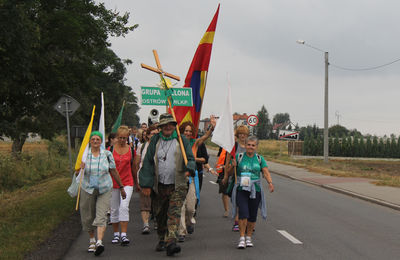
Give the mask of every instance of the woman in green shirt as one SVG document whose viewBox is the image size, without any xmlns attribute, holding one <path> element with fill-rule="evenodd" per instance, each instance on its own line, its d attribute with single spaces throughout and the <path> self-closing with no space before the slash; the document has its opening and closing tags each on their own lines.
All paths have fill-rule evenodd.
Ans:
<svg viewBox="0 0 400 260">
<path fill-rule="evenodd" d="M 255 225 L 257 217 L 258 208 L 261 207 L 263 217 L 266 218 L 266 214 L 265 201 L 261 181 L 261 172 L 268 183 L 270 193 L 274 191 L 274 185 L 273 187 L 271 176 L 268 170 L 267 164 L 264 158 L 256 153 L 258 145 L 258 140 L 255 136 L 251 136 L 246 139 L 246 152 L 237 154 L 234 166 L 237 165 L 237 184 L 236 197 L 232 196 L 232 200 L 235 200 L 239 211 L 239 226 L 240 238 L 238 246 L 239 249 L 243 249 L 247 247 L 253 247 L 252 239 L 251 238 Z"/>
</svg>

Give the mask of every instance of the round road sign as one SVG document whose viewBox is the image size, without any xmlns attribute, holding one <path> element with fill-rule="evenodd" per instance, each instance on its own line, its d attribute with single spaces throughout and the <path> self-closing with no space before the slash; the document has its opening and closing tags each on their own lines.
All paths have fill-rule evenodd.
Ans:
<svg viewBox="0 0 400 260">
<path fill-rule="evenodd" d="M 255 115 L 249 115 L 247 119 L 247 122 L 249 126 L 256 126 L 258 124 L 259 120 L 257 116 Z"/>
</svg>

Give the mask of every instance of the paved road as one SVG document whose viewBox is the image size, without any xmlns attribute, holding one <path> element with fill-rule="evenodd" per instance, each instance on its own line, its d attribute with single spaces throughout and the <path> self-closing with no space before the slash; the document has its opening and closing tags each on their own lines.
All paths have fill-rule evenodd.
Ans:
<svg viewBox="0 0 400 260">
<path fill-rule="evenodd" d="M 267 223 L 258 218 L 254 240 L 255 247 L 242 250 L 236 249 L 238 234 L 231 231 L 232 223 L 230 219 L 222 218 L 222 204 L 217 194 L 218 186 L 214 184 L 215 177 L 206 173 L 204 180 L 201 202 L 194 234 L 190 235 L 182 245 L 182 252 L 174 257 L 182 259 L 334 259 L 399 259 L 400 253 L 400 212 L 386 207 L 381 206 L 316 186 L 290 179 L 277 175 L 272 176 L 276 189 L 275 193 L 267 194 L 268 210 L 269 217 Z M 140 235 L 141 223 L 138 207 L 138 197 L 135 193 L 131 202 L 131 221 L 128 233 L 131 239 L 132 243 L 128 248 L 110 244 L 112 234 L 111 227 L 107 229 L 105 245 L 105 251 L 100 258 L 105 259 L 124 259 L 128 258 L 143 259 L 158 259 L 165 258 L 165 252 L 154 252 L 157 238 L 154 231 L 151 235 Z M 86 252 L 89 235 L 82 233 L 67 254 L 64 259 L 83 259 L 95 257 Z"/>
</svg>

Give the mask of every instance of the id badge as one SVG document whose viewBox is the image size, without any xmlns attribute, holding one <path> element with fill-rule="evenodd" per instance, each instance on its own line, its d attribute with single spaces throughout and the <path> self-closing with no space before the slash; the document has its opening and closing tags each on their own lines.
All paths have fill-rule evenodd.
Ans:
<svg viewBox="0 0 400 260">
<path fill-rule="evenodd" d="M 243 172 L 241 173 L 240 182 L 240 186 L 245 187 L 249 187 L 250 185 L 250 181 L 251 173 L 247 172 Z"/>
</svg>

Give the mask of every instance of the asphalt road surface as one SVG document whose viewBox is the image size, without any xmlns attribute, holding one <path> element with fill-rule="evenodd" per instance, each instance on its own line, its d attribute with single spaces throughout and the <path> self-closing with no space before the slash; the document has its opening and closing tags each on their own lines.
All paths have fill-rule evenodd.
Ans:
<svg viewBox="0 0 400 260">
<path fill-rule="evenodd" d="M 400 259 L 400 212 L 398 211 L 315 186 L 272 174 L 275 190 L 274 194 L 266 191 L 268 215 L 267 222 L 259 216 L 253 238 L 254 247 L 241 250 L 235 248 L 240 234 L 231 231 L 233 221 L 229 218 L 223 218 L 223 208 L 215 176 L 206 173 L 204 177 L 203 186 L 201 193 L 201 202 L 197 215 L 197 221 L 194 234 L 186 236 L 186 241 L 180 244 L 183 251 L 173 257 L 181 259 L 322 259 Z M 155 231 L 148 235 L 141 235 L 142 222 L 140 216 L 138 194 L 135 192 L 131 201 L 131 218 L 128 231 L 128 235 L 132 243 L 126 247 L 111 244 L 112 234 L 112 227 L 108 226 L 104 241 L 106 251 L 98 258 L 105 259 L 159 259 L 167 257 L 165 252 L 154 252 L 158 239 Z M 74 243 L 64 259 L 85 259 L 96 257 L 86 251 L 88 246 L 88 235 L 82 232 L 78 239 Z M 210 158 L 210 165 L 214 165 L 215 158 Z M 268 188 L 264 180 L 264 191 Z"/>
</svg>

